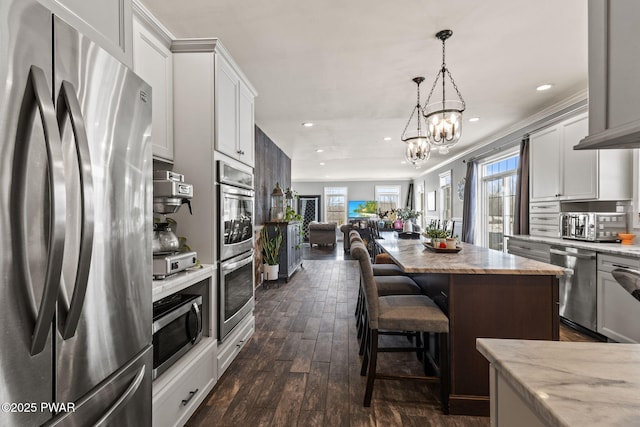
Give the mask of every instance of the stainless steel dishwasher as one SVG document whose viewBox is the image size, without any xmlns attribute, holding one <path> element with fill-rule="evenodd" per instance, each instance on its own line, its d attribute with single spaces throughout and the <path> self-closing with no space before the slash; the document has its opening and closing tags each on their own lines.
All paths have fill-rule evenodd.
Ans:
<svg viewBox="0 0 640 427">
<path fill-rule="evenodd" d="M 559 281 L 560 316 L 574 323 L 593 331 L 597 330 L 597 320 L 596 255 L 596 251 L 553 245 L 550 250 L 550 256 L 551 264 L 565 268 L 565 274 Z"/>
</svg>

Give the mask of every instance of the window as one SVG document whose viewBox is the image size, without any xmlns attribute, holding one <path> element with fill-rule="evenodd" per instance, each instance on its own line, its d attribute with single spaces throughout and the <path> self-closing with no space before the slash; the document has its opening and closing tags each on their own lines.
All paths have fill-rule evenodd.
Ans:
<svg viewBox="0 0 640 427">
<path fill-rule="evenodd" d="M 504 250 L 504 235 L 513 233 L 513 216 L 515 205 L 515 196 L 519 155 L 513 151 L 499 158 L 495 158 L 485 163 L 479 165 L 482 189 L 482 196 L 480 201 L 482 214 L 480 230 L 481 234 L 480 244 L 491 249 Z"/>
<path fill-rule="evenodd" d="M 382 212 L 394 210 L 400 207 L 400 198 L 401 186 L 399 185 L 381 186 L 375 185 L 375 200 L 378 201 L 378 209 Z"/>
<path fill-rule="evenodd" d="M 440 199 L 440 219 L 444 220 L 448 220 L 452 218 L 452 195 L 451 174 L 451 170 L 450 170 L 439 175 Z"/>
<path fill-rule="evenodd" d="M 326 216 L 325 221 L 330 222 L 336 222 L 338 226 L 346 223 L 347 215 L 347 187 L 324 187 L 325 210 Z"/>
</svg>

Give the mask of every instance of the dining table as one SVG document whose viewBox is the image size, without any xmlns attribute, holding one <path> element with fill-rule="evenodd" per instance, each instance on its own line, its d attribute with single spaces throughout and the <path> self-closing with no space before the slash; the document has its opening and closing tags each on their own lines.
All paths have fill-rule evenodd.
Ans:
<svg viewBox="0 0 640 427">
<path fill-rule="evenodd" d="M 490 404 L 489 363 L 476 349 L 476 338 L 499 338 L 559 341 L 559 279 L 565 271 L 560 267 L 472 244 L 459 242 L 454 249 L 434 248 L 430 240 L 422 236 L 418 238 L 401 238 L 398 232 L 384 232 L 375 242 L 376 250 L 386 253 L 406 273 L 428 282 L 429 275 L 446 278 L 445 288 L 441 292 L 446 299 L 446 311 L 449 318 L 450 382 L 449 410 L 450 414 L 489 416 Z"/>
</svg>

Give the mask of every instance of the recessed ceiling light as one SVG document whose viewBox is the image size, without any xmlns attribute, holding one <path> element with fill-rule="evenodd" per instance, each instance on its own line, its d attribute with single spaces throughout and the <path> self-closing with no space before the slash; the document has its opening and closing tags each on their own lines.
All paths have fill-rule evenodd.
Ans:
<svg viewBox="0 0 640 427">
<path fill-rule="evenodd" d="M 393 139 L 390 137 L 384 137 L 384 139 L 383 137 L 384 141 L 390 141 Z"/>
<path fill-rule="evenodd" d="M 323 152 L 325 150 L 321 149 L 316 149 L 316 152 L 319 153 Z"/>
<path fill-rule="evenodd" d="M 326 164 L 323 162 L 318 163 L 322 166 L 323 166 Z"/>
<path fill-rule="evenodd" d="M 551 84 L 543 84 L 536 87 L 537 92 L 538 91 L 545 91 L 551 89 L 553 85 Z"/>
<path fill-rule="evenodd" d="M 476 122 L 480 120 L 480 118 L 478 117 L 473 117 L 469 119 L 469 122 Z"/>
<path fill-rule="evenodd" d="M 310 127 L 314 126 L 314 124 L 310 122 L 304 122 L 303 121 L 302 126 L 306 127 Z"/>
</svg>

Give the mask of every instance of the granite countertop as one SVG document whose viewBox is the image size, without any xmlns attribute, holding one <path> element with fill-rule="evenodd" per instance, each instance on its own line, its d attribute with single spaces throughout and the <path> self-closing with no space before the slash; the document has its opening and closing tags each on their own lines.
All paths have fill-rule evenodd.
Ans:
<svg viewBox="0 0 640 427">
<path fill-rule="evenodd" d="M 170 295 L 194 284 L 200 281 L 212 276 L 215 270 L 215 265 L 203 264 L 199 267 L 193 267 L 162 280 L 152 280 L 152 301 L 156 301 Z"/>
<path fill-rule="evenodd" d="M 384 233 L 384 238 L 375 241 L 407 273 L 438 273 L 461 274 L 498 274 L 521 275 L 553 275 L 560 276 L 564 274 L 563 268 L 553 265 L 465 243 L 460 244 L 462 251 L 455 253 L 438 253 L 424 247 L 423 243 L 426 239 L 397 239 L 397 233 Z"/>
<path fill-rule="evenodd" d="M 505 236 L 506 237 L 525 241 L 545 243 L 555 245 L 560 245 L 570 247 L 593 250 L 597 252 L 610 254 L 631 256 L 636 257 L 640 257 L 640 245 L 623 245 L 619 243 L 600 243 L 567 239 L 544 237 L 540 236 L 520 235 Z"/>
<path fill-rule="evenodd" d="M 640 344 L 626 344 L 493 339 L 478 338 L 477 348 L 541 419 L 551 426 L 625 426 L 640 425 Z"/>
</svg>

